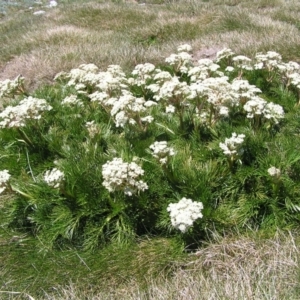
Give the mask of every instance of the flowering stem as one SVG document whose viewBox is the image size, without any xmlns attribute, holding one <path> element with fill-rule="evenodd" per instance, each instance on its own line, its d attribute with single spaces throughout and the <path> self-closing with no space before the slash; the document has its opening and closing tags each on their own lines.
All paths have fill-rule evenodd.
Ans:
<svg viewBox="0 0 300 300">
<path fill-rule="evenodd" d="M 273 190 L 273 194 L 274 196 L 278 196 L 280 185 L 281 183 L 279 178 L 273 178 L 272 189 Z"/>
<path fill-rule="evenodd" d="M 233 156 L 229 157 L 228 158 L 228 164 L 230 172 L 233 174 L 236 172 L 235 164 L 236 158 Z"/>
<path fill-rule="evenodd" d="M 214 112 L 214 108 L 212 103 L 210 106 L 209 123 L 210 127 L 212 124 L 212 117 Z"/>
</svg>

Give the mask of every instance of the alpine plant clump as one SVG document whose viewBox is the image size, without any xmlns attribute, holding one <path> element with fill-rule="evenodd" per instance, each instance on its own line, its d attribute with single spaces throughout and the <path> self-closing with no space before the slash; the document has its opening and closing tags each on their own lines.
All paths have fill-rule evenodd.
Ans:
<svg viewBox="0 0 300 300">
<path fill-rule="evenodd" d="M 252 58 L 235 54 L 230 48 L 218 51 L 216 59 L 204 58 L 194 61 L 192 46 L 185 44 L 179 46 L 176 52 L 168 56 L 159 67 L 147 62 L 136 65 L 131 72 L 125 73 L 120 65 L 114 64 L 102 70 L 94 64 L 83 64 L 67 72 L 61 72 L 55 77 L 56 85 L 46 86 L 30 95 L 24 90 L 24 78 L 19 76 L 13 80 L 0 81 L 0 98 L 4 107 L 0 113 L 0 155 L 2 167 L 0 174 L 0 193 L 8 194 L 14 205 L 7 205 L 12 224 L 24 224 L 42 238 L 53 244 L 57 241 L 75 241 L 85 249 L 91 249 L 109 242 L 123 242 L 140 235 L 157 232 L 169 237 L 171 226 L 184 242 L 205 238 L 200 234 L 214 230 L 226 231 L 233 224 L 239 228 L 288 227 L 299 223 L 300 199 L 299 155 L 300 143 L 299 139 L 300 65 L 296 62 L 284 62 L 280 54 L 273 51 L 258 53 Z M 171 199 L 182 199 L 177 203 L 171 203 Z"/>
<path fill-rule="evenodd" d="M 108 162 L 102 166 L 102 174 L 104 179 L 103 186 L 110 192 L 123 191 L 125 195 L 132 196 L 134 193 L 148 189 L 148 185 L 138 178 L 144 175 L 144 170 L 138 165 L 134 162 L 129 163 L 123 162 L 122 158 L 114 158 L 113 160 Z"/>
</svg>

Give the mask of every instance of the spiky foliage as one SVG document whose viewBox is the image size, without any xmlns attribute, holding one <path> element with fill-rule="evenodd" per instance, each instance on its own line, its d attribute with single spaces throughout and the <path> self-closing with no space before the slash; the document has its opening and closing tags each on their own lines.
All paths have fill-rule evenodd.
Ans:
<svg viewBox="0 0 300 300">
<path fill-rule="evenodd" d="M 295 62 L 284 63 L 278 53 L 272 52 L 257 55 L 252 59 L 225 50 L 218 53 L 216 62 L 204 58 L 193 64 L 190 45 L 183 45 L 178 48 L 178 52 L 169 56 L 164 65 L 158 68 L 151 64 L 138 65 L 131 74 L 125 74 L 120 66 L 112 65 L 102 72 L 93 64 L 82 65 L 78 68 L 56 76 L 56 83 L 35 91 L 32 97 L 19 88 L 15 106 L 7 106 L 1 113 L 0 130 L 2 167 L 12 175 L 4 191 L 15 195 L 8 207 L 11 226 L 30 231 L 41 239 L 45 245 L 66 245 L 71 243 L 90 250 L 111 242 L 129 244 L 138 236 L 146 234 L 177 235 L 192 249 L 210 229 L 225 230 L 235 225 L 239 229 L 246 227 L 263 228 L 291 227 L 299 223 L 300 202 L 299 175 L 300 161 L 297 123 L 300 68 Z M 181 207 L 180 225 L 172 219 L 173 228 L 167 209 L 181 200 L 192 207 Z"/>
</svg>

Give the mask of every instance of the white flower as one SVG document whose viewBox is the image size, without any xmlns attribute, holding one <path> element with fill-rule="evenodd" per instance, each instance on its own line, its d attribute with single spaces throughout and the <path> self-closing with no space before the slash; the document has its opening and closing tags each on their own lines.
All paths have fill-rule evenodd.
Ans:
<svg viewBox="0 0 300 300">
<path fill-rule="evenodd" d="M 241 145 L 244 141 L 245 136 L 246 135 L 242 134 L 237 135 L 236 133 L 232 133 L 232 137 L 230 138 L 226 138 L 224 143 L 219 143 L 220 148 L 222 149 L 224 154 L 229 156 L 233 157 L 242 153 L 242 149 L 240 147 Z"/>
<path fill-rule="evenodd" d="M 276 124 L 278 124 L 280 119 L 284 118 L 284 111 L 282 107 L 283 106 L 277 105 L 279 104 L 275 104 L 271 102 L 269 103 L 267 103 L 264 109 L 264 117 L 272 121 Z"/>
<path fill-rule="evenodd" d="M 160 87 L 158 84 L 149 84 L 151 85 L 146 85 L 145 88 L 149 90 L 153 93 L 157 93 L 159 91 Z"/>
<path fill-rule="evenodd" d="M 225 117 L 227 117 L 229 115 L 229 111 L 228 107 L 224 106 L 219 106 L 219 115 Z"/>
<path fill-rule="evenodd" d="M 176 108 L 174 108 L 176 107 L 172 105 L 168 105 L 167 107 L 166 105 L 165 111 L 166 113 L 170 113 L 171 114 L 175 113 Z"/>
<path fill-rule="evenodd" d="M 236 93 L 238 99 L 250 99 L 255 96 L 256 96 L 257 93 L 261 93 L 261 90 L 255 86 L 254 85 L 250 85 L 248 81 L 246 80 L 234 79 L 231 85 L 231 87 L 234 93 Z"/>
<path fill-rule="evenodd" d="M 168 72 L 166 71 L 162 71 L 159 69 L 156 70 L 156 75 L 154 76 L 154 80 L 160 83 L 161 83 L 168 80 L 172 79 L 172 75 Z"/>
<path fill-rule="evenodd" d="M 280 169 L 277 169 L 277 168 L 273 166 L 271 167 L 267 170 L 270 176 L 278 178 L 280 177 L 281 173 Z"/>
<path fill-rule="evenodd" d="M 17 92 L 18 89 L 21 88 L 24 83 L 24 77 L 23 77 L 20 75 L 13 80 L 5 79 L 7 80 L 1 81 L 0 82 L 0 98 L 10 96 Z"/>
<path fill-rule="evenodd" d="M 251 64 L 251 59 L 247 57 L 242 55 L 239 55 L 232 58 L 234 65 L 242 69 L 248 70 L 252 70 L 253 68 Z"/>
<path fill-rule="evenodd" d="M 165 60 L 166 63 L 174 67 L 175 70 L 180 71 L 184 73 L 187 73 L 192 61 L 192 56 L 187 52 L 180 52 L 177 54 L 172 54 L 168 57 Z"/>
<path fill-rule="evenodd" d="M 146 107 L 150 107 L 158 105 L 156 104 L 158 103 L 150 100 L 149 100 L 145 102 L 144 105 Z"/>
<path fill-rule="evenodd" d="M 121 111 L 115 115 L 115 119 L 116 127 L 124 127 L 126 124 L 129 118 L 126 115 L 124 111 Z"/>
<path fill-rule="evenodd" d="M 89 98 L 90 98 L 92 102 L 96 102 L 103 103 L 106 105 L 106 100 L 110 98 L 108 93 L 104 92 L 95 91 L 94 93 L 90 94 L 89 93 Z"/>
<path fill-rule="evenodd" d="M 72 95 L 65 97 L 62 101 L 62 105 L 75 105 L 83 107 L 81 106 L 83 106 L 83 102 L 78 99 L 76 95 Z"/>
<path fill-rule="evenodd" d="M 124 127 L 127 122 L 134 125 L 137 122 L 133 119 L 137 119 L 134 117 L 139 117 L 141 113 L 146 111 L 146 107 L 144 106 L 145 102 L 146 102 L 144 98 L 139 97 L 139 98 L 133 96 L 130 92 L 126 91 L 122 91 L 123 95 L 117 99 L 113 99 L 111 98 L 105 101 L 105 105 L 111 104 L 112 108 L 110 114 L 114 117 L 115 121 L 117 127 Z M 146 120 L 150 120 L 149 116 Z"/>
<path fill-rule="evenodd" d="M 154 118 L 151 116 L 145 116 L 147 117 L 142 117 L 141 120 L 142 122 L 149 123 L 149 124 L 153 122 Z"/>
<path fill-rule="evenodd" d="M 168 205 L 167 210 L 169 212 L 172 226 L 184 233 L 191 227 L 196 220 L 203 217 L 203 215 L 201 212 L 203 208 L 203 204 L 200 202 L 195 202 L 190 199 L 184 197 L 177 203 L 172 203 Z"/>
<path fill-rule="evenodd" d="M 153 157 L 157 158 L 160 163 L 162 164 L 166 164 L 169 157 L 175 155 L 175 152 L 173 148 L 168 146 L 166 141 L 163 141 L 159 142 L 157 141 L 152 144 L 151 144 L 149 148 L 153 151 L 152 152 Z"/>
<path fill-rule="evenodd" d="M 154 99 L 158 101 L 161 100 L 167 100 L 174 97 L 179 97 L 183 99 L 187 97 L 190 93 L 190 88 L 186 82 L 180 82 L 178 77 L 175 76 L 168 80 L 163 83 L 159 91 L 154 97 Z"/>
<path fill-rule="evenodd" d="M 185 52 L 181 52 L 177 54 L 171 54 L 170 56 L 165 59 L 165 62 L 171 65 L 180 65 L 185 64 L 191 61 L 192 60 L 192 56 L 189 53 Z"/>
<path fill-rule="evenodd" d="M 203 80 L 210 77 L 212 72 L 213 73 L 216 72 L 220 67 L 219 65 L 215 64 L 212 60 L 208 59 L 200 59 L 202 60 L 198 60 L 198 65 L 194 67 L 191 67 L 188 72 L 188 76 L 190 76 L 191 81 L 194 82 L 202 81 Z"/>
<path fill-rule="evenodd" d="M 46 171 L 44 177 L 44 181 L 50 186 L 54 188 L 59 188 L 64 179 L 64 173 L 59 170 L 60 169 L 54 168 L 51 170 Z"/>
<path fill-rule="evenodd" d="M 129 81 L 130 84 L 135 84 L 139 86 L 147 84 L 146 83 L 147 79 L 151 79 L 152 77 L 152 75 L 151 75 L 155 69 L 155 65 L 148 63 L 144 63 L 146 64 L 140 64 L 135 66 L 135 68 L 132 72 L 132 75 L 136 76 Z"/>
<path fill-rule="evenodd" d="M 95 124 L 95 121 L 89 121 L 91 122 L 86 122 L 85 126 L 87 129 L 90 137 L 92 138 L 96 136 L 99 132 L 100 130 L 97 124 Z"/>
<path fill-rule="evenodd" d="M 247 118 L 251 118 L 251 119 L 258 115 L 263 115 L 264 109 L 267 103 L 265 100 L 259 97 L 254 97 L 254 98 L 246 102 L 246 103 L 243 108 L 247 113 Z"/>
<path fill-rule="evenodd" d="M 272 51 L 269 51 L 265 54 L 261 53 L 257 53 L 255 57 L 256 64 L 255 62 L 254 67 L 256 69 L 264 69 L 264 68 L 270 71 L 276 68 L 282 69 L 281 61 L 282 59 L 281 55 L 276 52 Z"/>
<path fill-rule="evenodd" d="M 52 7 L 56 7 L 58 4 L 56 1 L 52 0 L 49 2 L 49 7 L 52 8 Z"/>
<path fill-rule="evenodd" d="M 234 71 L 234 67 L 231 66 L 227 66 L 225 70 L 225 72 L 233 72 Z"/>
<path fill-rule="evenodd" d="M 222 49 L 223 50 L 217 52 L 216 57 L 217 55 L 216 62 L 218 62 L 224 58 L 226 58 L 230 57 L 234 55 L 234 53 L 231 49 L 227 48 L 226 48 Z"/>
<path fill-rule="evenodd" d="M 135 193 L 141 191 L 148 189 L 148 185 L 138 178 L 144 174 L 144 170 L 138 165 L 134 162 L 129 163 L 123 162 L 122 158 L 114 158 L 113 160 L 108 162 L 102 166 L 102 175 L 104 179 L 103 184 L 106 189 L 110 192 L 118 191 L 123 191 L 126 195 L 131 196 Z"/>
<path fill-rule="evenodd" d="M 141 75 L 152 73 L 155 69 L 155 65 L 154 65 L 150 63 L 144 63 L 146 64 L 142 64 L 136 65 L 134 71 L 131 73 L 134 75 L 139 75 L 143 74 Z"/>
<path fill-rule="evenodd" d="M 6 189 L 7 183 L 9 180 L 11 176 L 12 175 L 10 175 L 8 170 L 2 170 L 4 171 L 0 171 L 0 194 Z"/>
<path fill-rule="evenodd" d="M 11 106 L 6 107 L 0 114 L 0 119 L 3 119 L 0 123 L 0 128 L 4 128 L 21 127 L 25 126 L 27 119 L 41 119 L 41 115 L 40 113 L 44 111 L 50 110 L 53 108 L 47 104 L 46 100 L 42 99 L 34 98 L 30 96 L 22 100 L 18 105 L 13 107 Z"/>
<path fill-rule="evenodd" d="M 300 89 L 300 74 L 298 73 L 291 73 L 293 74 L 289 74 L 288 77 L 291 81 L 291 84 L 295 86 Z"/>
<path fill-rule="evenodd" d="M 192 47 L 188 44 L 182 44 L 184 45 L 180 45 L 177 49 L 177 52 L 190 52 L 192 51 Z"/>
</svg>

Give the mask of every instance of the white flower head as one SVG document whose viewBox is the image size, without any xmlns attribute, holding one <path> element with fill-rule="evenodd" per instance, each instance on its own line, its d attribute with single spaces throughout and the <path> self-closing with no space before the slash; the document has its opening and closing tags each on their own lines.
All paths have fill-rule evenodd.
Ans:
<svg viewBox="0 0 300 300">
<path fill-rule="evenodd" d="M 192 55 L 187 52 L 180 52 L 177 54 L 172 54 L 168 57 L 165 60 L 166 63 L 172 66 L 174 66 L 175 70 L 179 71 L 179 70 L 184 73 L 186 73 L 188 72 L 188 68 L 190 65 L 192 61 Z"/>
<path fill-rule="evenodd" d="M 145 116 L 147 117 L 142 117 L 141 120 L 141 122 L 145 123 L 149 123 L 149 124 L 153 122 L 154 118 L 151 116 Z"/>
<path fill-rule="evenodd" d="M 172 226 L 177 229 L 184 233 L 191 227 L 196 220 L 203 217 L 202 210 L 204 205 L 200 202 L 196 202 L 191 200 L 184 197 L 177 203 L 171 203 L 167 208 L 168 213 L 169 211 Z"/>
<path fill-rule="evenodd" d="M 227 66 L 225 70 L 225 72 L 229 72 L 229 73 L 234 71 L 234 67 L 230 66 Z"/>
<path fill-rule="evenodd" d="M 98 125 L 94 123 L 96 122 L 94 121 L 89 121 L 91 122 L 86 122 L 85 126 L 87 129 L 90 137 L 92 138 L 96 136 L 100 131 L 100 129 Z"/>
<path fill-rule="evenodd" d="M 171 114 L 175 113 L 176 108 L 174 107 L 176 106 L 171 105 L 167 105 L 165 109 L 165 112 L 169 114 Z"/>
<path fill-rule="evenodd" d="M 0 82 L 0 98 L 4 97 L 8 97 L 13 95 L 23 86 L 24 82 L 24 77 L 23 77 L 20 75 L 13 80 L 5 79 L 7 80 L 1 81 Z"/>
<path fill-rule="evenodd" d="M 157 142 L 159 141 L 157 141 L 152 144 L 151 144 L 149 148 L 153 151 L 152 152 L 153 157 L 157 158 L 160 163 L 162 164 L 166 164 L 170 156 L 174 156 L 175 154 L 175 152 L 173 148 L 168 146 L 166 141 Z"/>
<path fill-rule="evenodd" d="M 136 65 L 134 70 L 132 71 L 132 75 L 136 77 L 130 79 L 128 83 L 131 84 L 135 84 L 139 86 L 144 85 L 146 84 L 147 80 L 152 78 L 152 73 L 153 73 L 155 69 L 155 65 L 154 65 L 150 63 L 146 63 L 144 64 L 140 64 Z"/>
<path fill-rule="evenodd" d="M 49 3 L 49 7 L 52 8 L 52 7 L 56 7 L 58 4 L 55 0 L 51 0 Z"/>
<path fill-rule="evenodd" d="M 44 181 L 50 186 L 54 188 L 59 188 L 62 183 L 64 179 L 64 173 L 58 169 L 56 168 L 51 169 L 53 170 L 49 170 L 45 172 L 44 177 Z"/>
<path fill-rule="evenodd" d="M 114 158 L 113 160 L 108 162 L 102 166 L 102 175 L 104 179 L 103 186 L 110 192 L 119 191 L 123 191 L 126 195 L 131 196 L 137 192 L 142 191 L 148 189 L 148 185 L 138 178 L 144 174 L 144 170 L 138 165 L 134 162 L 129 163 L 123 162 L 122 158 Z"/>
<path fill-rule="evenodd" d="M 182 44 L 184 45 L 180 45 L 177 49 L 177 52 L 191 52 L 192 50 L 192 49 L 191 45 L 187 44 Z"/>
<path fill-rule="evenodd" d="M 278 104 L 275 104 L 271 102 L 269 103 L 267 103 L 264 109 L 264 116 L 265 118 L 270 120 L 276 124 L 280 123 L 279 122 L 279 119 L 283 119 L 284 117 L 284 112 L 283 107 Z"/>
<path fill-rule="evenodd" d="M 21 127 L 25 126 L 27 119 L 37 119 L 35 120 L 41 119 L 41 113 L 44 111 L 48 111 L 53 108 L 47 104 L 46 100 L 42 99 L 34 98 L 30 96 L 20 101 L 19 105 L 13 107 L 11 106 L 6 107 L 0 114 L 0 119 L 3 119 L 0 123 L 0 128 L 6 128 Z"/>
<path fill-rule="evenodd" d="M 231 157 L 234 157 L 241 154 L 242 153 L 242 149 L 241 146 L 244 141 L 245 136 L 244 134 L 240 134 L 232 133 L 232 137 L 230 138 L 226 138 L 224 143 L 219 143 L 220 148 L 222 149 L 224 154 Z"/>
<path fill-rule="evenodd" d="M 83 106 L 83 102 L 79 99 L 78 100 L 77 95 L 72 95 L 65 97 L 62 101 L 62 105 L 67 105 L 71 106 L 74 105 L 74 106 L 76 105 L 81 107 Z"/>
<path fill-rule="evenodd" d="M 281 174 L 281 173 L 280 169 L 277 168 L 273 166 L 271 167 L 267 170 L 270 176 L 272 177 L 279 178 Z"/>
<path fill-rule="evenodd" d="M 253 70 L 252 61 L 251 59 L 247 57 L 242 55 L 239 55 L 232 58 L 234 65 L 242 69 L 249 70 Z"/>
<path fill-rule="evenodd" d="M 222 49 L 223 50 L 217 52 L 216 57 L 217 55 L 216 61 L 218 62 L 224 58 L 226 58 L 230 57 L 234 55 L 234 53 L 231 49 L 227 48 L 226 48 Z"/>
<path fill-rule="evenodd" d="M 253 119 L 254 117 L 259 115 L 259 116 L 263 115 L 264 109 L 267 103 L 265 100 L 259 97 L 253 97 L 251 100 L 247 101 L 243 108 L 247 113 L 247 118 Z"/>
<path fill-rule="evenodd" d="M 6 189 L 7 185 L 8 182 L 11 176 L 12 175 L 10 175 L 8 170 L 2 170 L 4 171 L 0 171 L 0 194 Z"/>
</svg>

